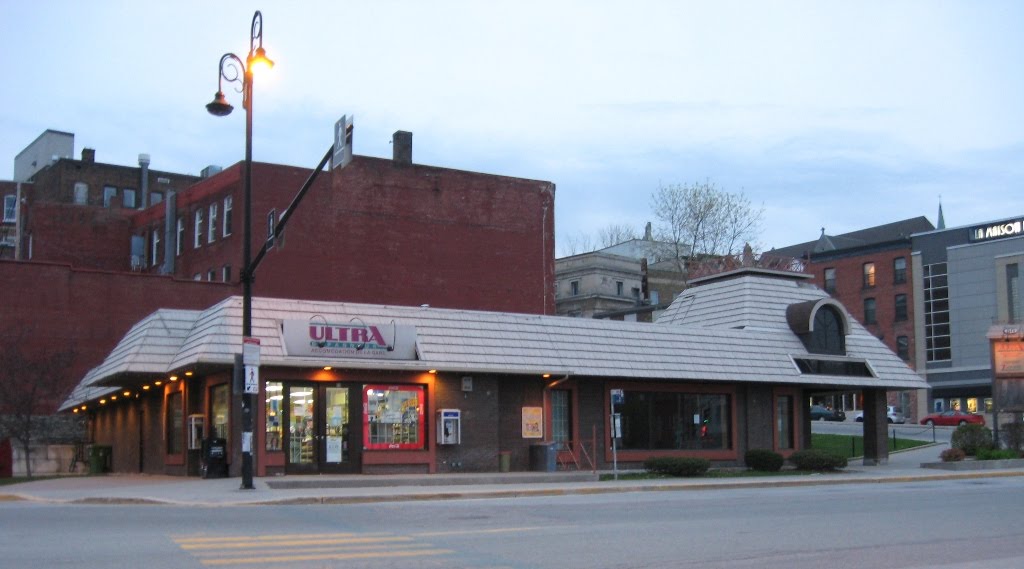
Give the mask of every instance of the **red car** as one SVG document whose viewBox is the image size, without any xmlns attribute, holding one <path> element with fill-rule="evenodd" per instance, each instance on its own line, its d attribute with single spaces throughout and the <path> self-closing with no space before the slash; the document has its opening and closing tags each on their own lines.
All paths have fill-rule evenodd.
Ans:
<svg viewBox="0 0 1024 569">
<path fill-rule="evenodd" d="M 929 414 L 920 420 L 920 424 L 925 425 L 956 426 L 968 424 L 970 423 L 984 425 L 986 421 L 982 415 L 970 413 L 965 413 L 958 410 L 949 410 L 944 412 Z"/>
</svg>

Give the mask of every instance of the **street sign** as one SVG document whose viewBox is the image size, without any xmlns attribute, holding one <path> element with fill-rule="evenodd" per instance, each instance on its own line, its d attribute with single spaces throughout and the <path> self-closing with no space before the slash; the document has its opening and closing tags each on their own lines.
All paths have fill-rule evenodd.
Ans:
<svg viewBox="0 0 1024 569">
<path fill-rule="evenodd" d="M 252 366 L 246 365 L 244 374 L 245 378 L 244 385 L 244 393 L 249 394 L 259 394 L 259 368 L 256 366 Z"/>
<path fill-rule="evenodd" d="M 243 340 L 243 364 L 246 366 L 253 366 L 258 367 L 260 364 L 260 339 L 253 337 L 245 337 Z"/>
<path fill-rule="evenodd" d="M 622 404 L 624 401 L 624 390 L 620 389 L 612 389 L 611 392 L 612 405 Z"/>
</svg>

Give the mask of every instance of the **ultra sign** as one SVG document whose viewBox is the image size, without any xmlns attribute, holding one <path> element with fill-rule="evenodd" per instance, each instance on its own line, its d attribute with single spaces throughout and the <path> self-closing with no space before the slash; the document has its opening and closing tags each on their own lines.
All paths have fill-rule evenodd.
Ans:
<svg viewBox="0 0 1024 569">
<path fill-rule="evenodd" d="M 358 319 L 344 323 L 331 323 L 321 316 L 315 316 L 307 320 L 283 320 L 282 325 L 282 333 L 286 352 L 288 356 L 342 357 L 411 360 L 415 360 L 415 327 L 392 324 L 367 324 Z"/>
</svg>

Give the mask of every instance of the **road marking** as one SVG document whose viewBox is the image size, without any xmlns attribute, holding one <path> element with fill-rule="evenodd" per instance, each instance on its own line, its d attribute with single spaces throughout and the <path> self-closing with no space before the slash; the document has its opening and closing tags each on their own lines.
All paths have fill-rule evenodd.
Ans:
<svg viewBox="0 0 1024 569">
<path fill-rule="evenodd" d="M 415 537 L 435 537 L 482 534 L 493 534 L 508 533 L 525 532 L 546 530 L 551 528 L 531 527 L 523 527 L 519 528 L 501 528 L 474 530 L 458 530 L 434 532 L 423 532 L 410 534 Z"/>
<path fill-rule="evenodd" d="M 275 564 L 311 561 L 371 559 L 389 559 L 449 555 L 453 550 L 437 548 L 430 544 L 419 542 L 413 537 L 381 533 L 328 533 L 324 534 L 275 534 L 248 536 L 179 536 L 171 538 L 180 548 L 199 560 L 203 565 L 212 566 Z"/>
</svg>

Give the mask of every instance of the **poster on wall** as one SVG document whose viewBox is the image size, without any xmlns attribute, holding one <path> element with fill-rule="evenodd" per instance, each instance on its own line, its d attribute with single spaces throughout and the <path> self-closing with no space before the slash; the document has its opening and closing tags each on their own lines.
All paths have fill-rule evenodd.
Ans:
<svg viewBox="0 0 1024 569">
<path fill-rule="evenodd" d="M 522 434 L 523 438 L 532 439 L 538 439 L 543 438 L 543 407 L 522 407 Z"/>
</svg>

